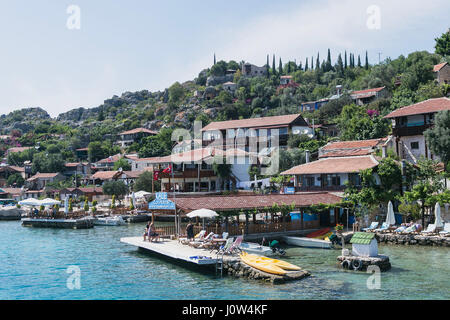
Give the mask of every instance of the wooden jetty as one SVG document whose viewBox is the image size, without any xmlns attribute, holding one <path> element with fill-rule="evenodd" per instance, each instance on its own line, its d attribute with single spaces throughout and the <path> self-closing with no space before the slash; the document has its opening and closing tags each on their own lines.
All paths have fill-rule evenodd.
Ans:
<svg viewBox="0 0 450 320">
<path fill-rule="evenodd" d="M 22 221 L 22 226 L 26 227 L 45 228 L 71 229 L 88 229 L 94 227 L 94 219 L 87 218 L 79 219 L 41 219 L 23 218 Z"/>
<path fill-rule="evenodd" d="M 254 268 L 244 263 L 237 254 L 231 255 L 218 255 L 214 252 L 198 248 L 194 248 L 180 243 L 176 240 L 163 239 L 158 242 L 143 241 L 143 237 L 130 237 L 128 238 L 121 238 L 120 241 L 127 244 L 179 261 L 187 263 L 188 265 L 215 268 L 215 270 L 221 274 L 226 274 L 237 277 L 257 280 L 261 280 L 273 283 L 283 283 L 287 281 L 298 280 L 303 279 L 311 274 L 305 270 L 295 271 L 288 271 L 284 276 L 278 275 L 270 274 Z M 194 257 L 205 257 L 202 259 L 197 259 Z"/>
</svg>

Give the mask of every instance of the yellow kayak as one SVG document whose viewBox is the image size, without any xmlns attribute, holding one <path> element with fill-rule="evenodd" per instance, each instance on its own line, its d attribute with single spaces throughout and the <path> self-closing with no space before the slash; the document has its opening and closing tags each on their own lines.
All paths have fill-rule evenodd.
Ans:
<svg viewBox="0 0 450 320">
<path fill-rule="evenodd" d="M 243 252 L 240 256 L 241 260 L 245 263 L 259 270 L 272 274 L 283 275 L 287 273 L 288 272 L 284 270 L 278 266 L 270 262 L 261 260 L 259 256 L 254 255 Z"/>
<path fill-rule="evenodd" d="M 297 270 L 295 271 L 301 270 L 301 268 L 295 265 L 294 265 L 282 260 L 268 258 L 263 256 L 259 256 L 258 259 L 262 260 L 260 261 L 265 261 L 273 264 L 283 269 L 288 270 Z"/>
</svg>

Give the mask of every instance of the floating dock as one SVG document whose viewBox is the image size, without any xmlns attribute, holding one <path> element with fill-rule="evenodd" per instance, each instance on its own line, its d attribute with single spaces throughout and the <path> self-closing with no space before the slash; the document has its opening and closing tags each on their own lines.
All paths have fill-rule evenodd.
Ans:
<svg viewBox="0 0 450 320">
<path fill-rule="evenodd" d="M 181 244 L 176 240 L 163 239 L 158 242 L 143 241 L 143 237 L 129 237 L 120 239 L 121 242 L 167 257 L 183 262 L 193 266 L 212 267 L 222 274 L 226 274 L 238 277 L 260 280 L 269 281 L 273 283 L 282 283 L 288 281 L 303 279 L 311 274 L 305 270 L 287 272 L 284 276 L 270 274 L 254 268 L 242 262 L 240 258 L 237 254 L 233 255 L 217 255 L 214 251 L 196 248 Z M 204 257 L 199 259 L 197 257 Z"/>
<path fill-rule="evenodd" d="M 88 229 L 94 227 L 94 219 L 85 219 L 87 218 L 81 219 L 41 219 L 24 218 L 22 221 L 22 226 L 26 227 L 45 228 L 71 229 Z"/>
</svg>

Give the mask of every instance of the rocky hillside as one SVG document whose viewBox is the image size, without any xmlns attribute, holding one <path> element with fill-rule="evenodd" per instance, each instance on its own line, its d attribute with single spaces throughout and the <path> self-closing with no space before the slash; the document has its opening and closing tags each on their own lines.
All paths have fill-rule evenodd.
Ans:
<svg viewBox="0 0 450 320">
<path fill-rule="evenodd" d="M 0 131 L 6 134 L 11 132 L 13 130 L 19 130 L 23 132 L 28 132 L 34 130 L 35 126 L 43 121 L 51 119 L 49 114 L 46 111 L 39 107 L 34 108 L 27 108 L 19 110 L 14 111 L 6 115 L 0 115 Z"/>
</svg>

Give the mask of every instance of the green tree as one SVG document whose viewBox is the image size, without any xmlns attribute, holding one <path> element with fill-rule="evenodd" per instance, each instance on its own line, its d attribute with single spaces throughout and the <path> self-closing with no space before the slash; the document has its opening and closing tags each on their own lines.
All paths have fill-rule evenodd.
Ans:
<svg viewBox="0 0 450 320">
<path fill-rule="evenodd" d="M 24 185 L 25 181 L 21 174 L 17 173 L 10 175 L 7 179 L 7 185 L 13 187 L 20 188 Z"/>
<path fill-rule="evenodd" d="M 88 157 L 90 161 L 91 162 L 95 162 L 104 158 L 108 156 L 105 154 L 102 143 L 98 141 L 94 141 L 94 142 L 89 143 L 88 148 Z"/>
<path fill-rule="evenodd" d="M 123 158 L 114 163 L 114 168 L 112 169 L 116 171 L 120 169 L 121 167 L 123 171 L 131 171 L 131 164 L 124 158 Z"/>
<path fill-rule="evenodd" d="M 368 53 L 366 50 L 365 61 L 365 69 L 368 70 L 369 66 L 368 57 Z"/>
<path fill-rule="evenodd" d="M 171 105 L 175 105 L 181 102 L 183 98 L 184 98 L 186 93 L 184 88 L 183 87 L 179 82 L 175 82 L 172 86 L 170 86 L 168 90 L 169 94 L 169 104 Z"/>
<path fill-rule="evenodd" d="M 127 194 L 129 190 L 127 185 L 122 181 L 108 181 L 103 184 L 102 190 L 103 188 L 103 193 L 109 195 L 117 197 L 119 197 L 123 196 Z"/>
<path fill-rule="evenodd" d="M 223 163 L 218 163 L 214 162 L 213 165 L 213 170 L 215 174 L 216 175 L 224 182 L 227 184 L 228 184 L 232 174 L 232 165 L 230 164 L 226 164 L 224 160 Z"/>
<path fill-rule="evenodd" d="M 436 54 L 439 54 L 443 56 L 450 56 L 450 30 L 445 33 L 443 33 L 441 37 L 435 39 L 436 43 L 435 47 L 436 51 L 435 50 Z"/>
<path fill-rule="evenodd" d="M 146 171 L 139 176 L 134 185 L 133 188 L 135 192 L 142 191 L 153 192 L 152 188 L 153 178 L 153 173 L 151 172 Z"/>
<path fill-rule="evenodd" d="M 427 142 L 432 152 L 440 157 L 442 161 L 446 164 L 446 169 L 449 174 L 450 172 L 450 114 L 450 110 L 447 110 L 438 112 L 435 116 L 434 125 L 431 129 L 426 130 L 424 134 Z"/>
</svg>

